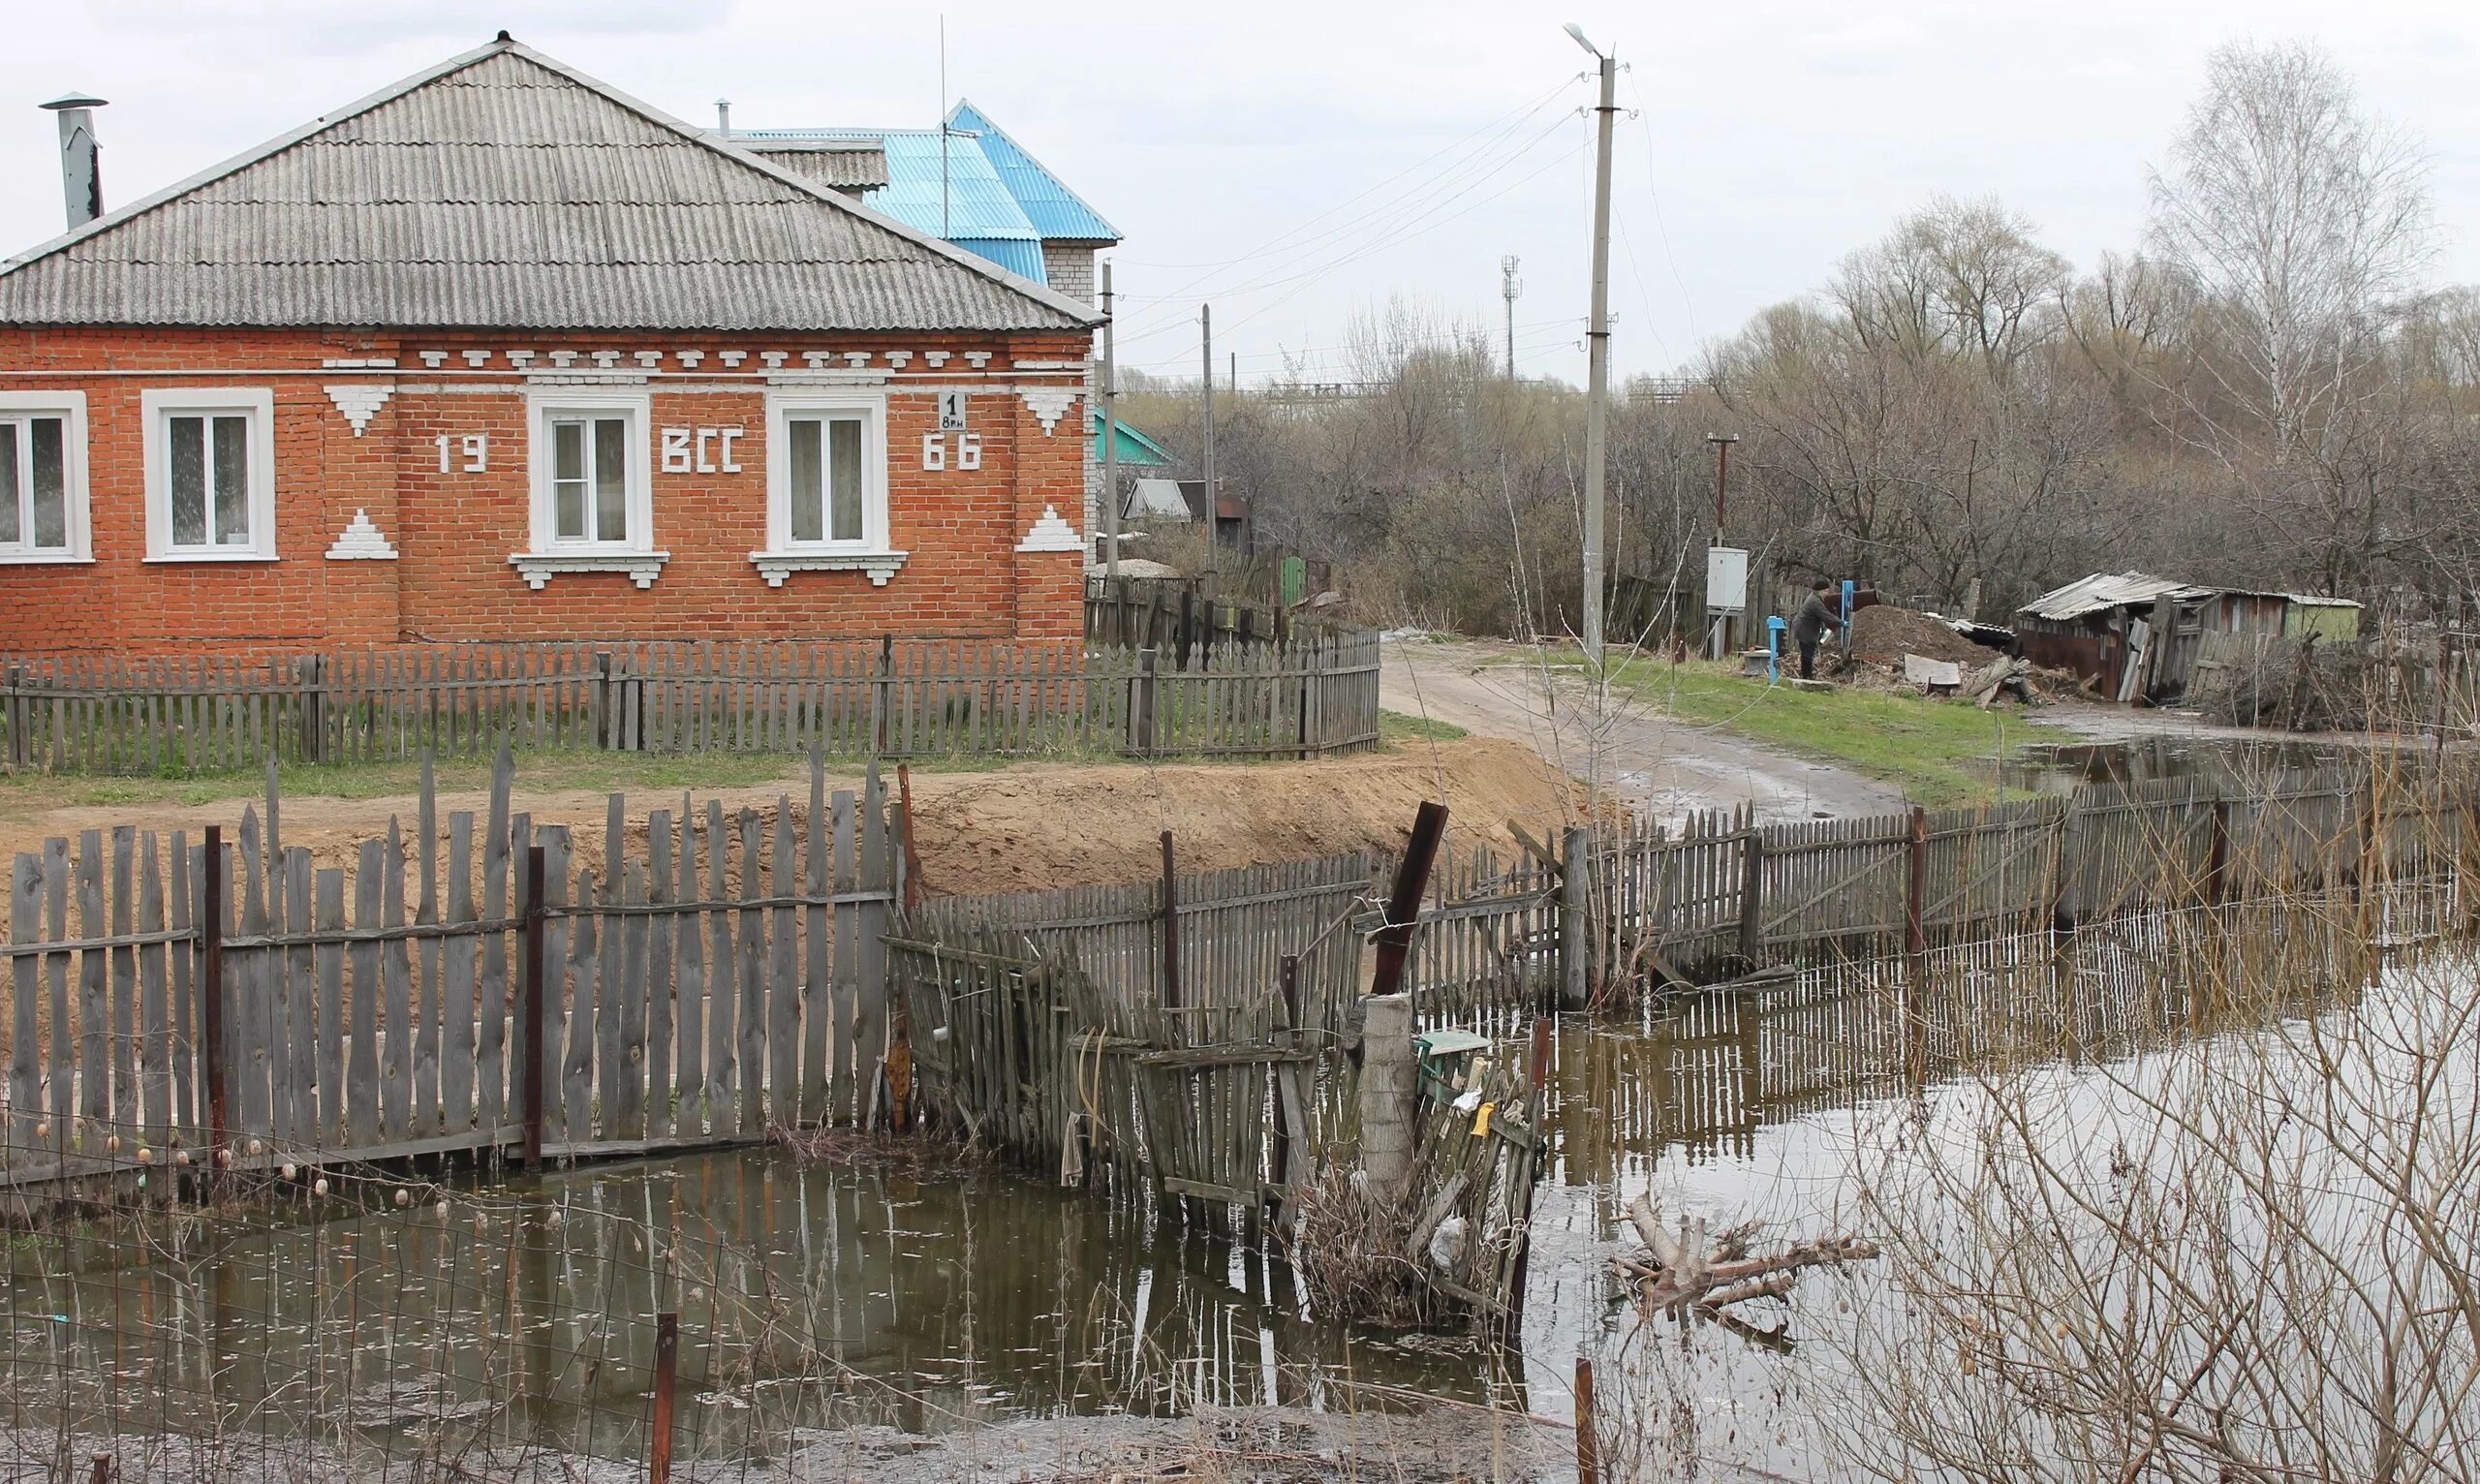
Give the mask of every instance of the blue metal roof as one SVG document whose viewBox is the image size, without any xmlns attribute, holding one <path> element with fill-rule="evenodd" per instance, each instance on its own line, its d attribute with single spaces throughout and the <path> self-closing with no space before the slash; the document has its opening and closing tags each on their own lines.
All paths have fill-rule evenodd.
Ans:
<svg viewBox="0 0 2480 1484">
<path fill-rule="evenodd" d="M 969 101 L 960 101 L 947 117 L 951 127 L 974 132 L 983 152 L 1026 217 L 1045 239 L 1120 241 L 1121 233 Z"/>
<path fill-rule="evenodd" d="M 950 113 L 945 134 L 946 158 L 944 180 L 941 162 L 942 130 L 800 129 L 735 131 L 734 138 L 761 144 L 767 140 L 852 139 L 882 140 L 888 183 L 861 196 L 864 203 L 916 230 L 933 233 L 1037 283 L 1048 283 L 1039 245 L 1046 240 L 1117 242 L 1122 234 L 970 103 L 960 102 Z"/>
</svg>

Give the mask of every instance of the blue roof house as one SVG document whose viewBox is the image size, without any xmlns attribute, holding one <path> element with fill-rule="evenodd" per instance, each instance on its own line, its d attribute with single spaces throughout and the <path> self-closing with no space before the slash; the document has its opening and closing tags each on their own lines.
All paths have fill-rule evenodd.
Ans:
<svg viewBox="0 0 2480 1484">
<path fill-rule="evenodd" d="M 839 175 L 827 182 L 917 231 L 936 234 L 1020 276 L 1091 303 L 1096 295 L 1095 254 L 1121 241 L 1120 232 L 971 102 L 958 102 L 941 129 L 780 129 L 732 132 L 734 142 L 790 165 L 797 158 L 835 156 Z M 853 150 L 865 151 L 873 140 L 880 146 L 883 167 L 874 173 L 849 163 Z"/>
</svg>

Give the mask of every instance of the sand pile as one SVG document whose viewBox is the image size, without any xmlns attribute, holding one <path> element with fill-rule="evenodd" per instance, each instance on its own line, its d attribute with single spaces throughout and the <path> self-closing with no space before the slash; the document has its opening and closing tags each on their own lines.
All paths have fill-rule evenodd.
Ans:
<svg viewBox="0 0 2480 1484">
<path fill-rule="evenodd" d="M 1856 658 L 1875 664 L 1900 665 L 1907 653 L 1931 660 L 1952 662 L 1968 667 L 1982 665 L 1999 657 L 1998 653 L 1963 636 L 1941 621 L 1905 607 L 1882 603 L 1859 609 L 1852 620 L 1852 649 Z"/>
</svg>

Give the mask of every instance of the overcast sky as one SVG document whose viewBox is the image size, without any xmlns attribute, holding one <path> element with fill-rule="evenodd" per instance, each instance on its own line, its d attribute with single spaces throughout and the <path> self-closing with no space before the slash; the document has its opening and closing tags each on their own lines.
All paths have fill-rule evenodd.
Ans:
<svg viewBox="0 0 2480 1484">
<path fill-rule="evenodd" d="M 1765 304 L 1815 288 L 1839 258 L 1936 193 L 2000 197 L 2079 265 L 2141 234 L 2147 162 L 2160 159 L 2216 43 L 2314 38 L 2357 77 L 2364 100 L 2427 141 L 2439 232 L 2438 282 L 2480 281 L 2480 7 L 2467 0 L 1801 0 L 1719 6 L 1260 0 L 1192 8 L 1170 0 L 1056 4 L 946 4 L 946 94 L 972 98 L 1126 232 L 1117 256 L 1124 362 L 1194 375 L 1196 304 L 1215 304 L 1217 360 L 1256 382 L 1296 358 L 1313 374 L 1341 378 L 1349 322 L 1399 294 L 1426 311 L 1501 329 L 1500 259 L 1519 255 L 1518 358 L 1526 373 L 1582 379 L 1590 194 L 1589 59 L 1559 29 L 1569 18 L 1621 58 L 1612 300 L 1619 371 L 1664 373 Z M 0 240 L 14 253 L 61 228 L 52 120 L 33 106 L 73 87 L 113 100 L 99 116 L 108 203 L 133 200 L 508 28 L 520 39 L 674 114 L 703 124 L 728 95 L 738 126 L 931 126 L 940 111 L 939 7 L 812 0 L 76 0 L 40 7 L 15 0 L 0 77 L 20 110 L 0 136 Z"/>
</svg>

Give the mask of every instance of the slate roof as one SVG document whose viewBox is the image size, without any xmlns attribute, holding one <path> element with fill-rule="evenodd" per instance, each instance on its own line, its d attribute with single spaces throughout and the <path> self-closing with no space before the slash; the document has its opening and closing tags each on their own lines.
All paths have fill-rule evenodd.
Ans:
<svg viewBox="0 0 2480 1484">
<path fill-rule="evenodd" d="M 884 149 L 878 139 L 811 139 L 746 144 L 750 151 L 802 178 L 841 190 L 865 190 L 884 186 L 888 182 Z"/>
<path fill-rule="evenodd" d="M 418 74 L 323 119 L 0 264 L 0 322 L 23 324 L 782 331 L 1077 329 L 1098 322 L 1091 310 L 646 106 L 505 38 Z"/>
</svg>

